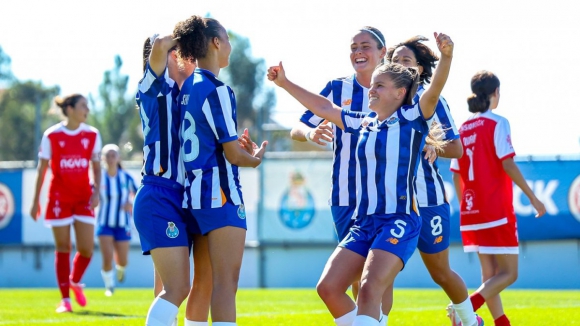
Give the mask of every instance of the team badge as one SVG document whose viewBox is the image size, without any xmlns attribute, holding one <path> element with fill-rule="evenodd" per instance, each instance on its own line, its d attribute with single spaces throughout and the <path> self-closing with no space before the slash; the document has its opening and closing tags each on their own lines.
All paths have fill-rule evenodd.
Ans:
<svg viewBox="0 0 580 326">
<path fill-rule="evenodd" d="M 398 122 L 399 120 L 400 119 L 396 117 L 392 117 L 387 120 L 387 125 L 392 125 Z"/>
<path fill-rule="evenodd" d="M 179 231 L 174 222 L 168 222 L 168 226 L 166 230 L 166 235 L 170 238 L 175 238 L 179 235 Z"/>
<path fill-rule="evenodd" d="M 237 212 L 239 218 L 242 219 L 246 219 L 246 216 L 245 207 L 242 203 L 241 205 L 239 205 Z"/>
</svg>

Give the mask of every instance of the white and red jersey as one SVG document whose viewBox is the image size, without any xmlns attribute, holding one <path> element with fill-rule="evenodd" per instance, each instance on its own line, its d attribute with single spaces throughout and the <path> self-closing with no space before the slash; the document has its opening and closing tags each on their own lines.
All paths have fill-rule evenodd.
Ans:
<svg viewBox="0 0 580 326">
<path fill-rule="evenodd" d="M 49 199 L 65 202 L 88 201 L 92 193 L 88 171 L 90 160 L 98 161 L 100 152 L 102 145 L 101 139 L 97 129 L 83 123 L 75 130 L 70 130 L 65 127 L 62 122 L 46 130 L 42 139 L 38 155 L 40 159 L 49 160 L 53 176 L 50 184 L 49 193 Z"/>
<path fill-rule="evenodd" d="M 460 199 L 460 211 L 461 231 L 475 230 L 489 228 L 505 224 L 509 222 L 515 222 L 515 215 L 513 207 L 513 189 L 512 180 L 503 169 L 502 160 L 516 156 L 511 141 L 510 127 L 508 120 L 488 110 L 483 113 L 478 113 L 469 118 L 459 129 L 460 136 L 463 146 L 463 157 L 451 161 L 451 171 L 459 173 L 463 184 L 463 193 Z"/>
</svg>

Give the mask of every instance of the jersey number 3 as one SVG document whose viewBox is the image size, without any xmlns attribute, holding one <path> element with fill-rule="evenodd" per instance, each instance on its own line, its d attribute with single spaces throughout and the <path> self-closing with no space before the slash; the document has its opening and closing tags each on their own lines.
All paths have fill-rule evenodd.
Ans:
<svg viewBox="0 0 580 326">
<path fill-rule="evenodd" d="M 190 162 L 194 160 L 198 157 L 199 153 L 199 138 L 195 135 L 196 127 L 195 122 L 192 116 L 189 112 L 186 112 L 182 123 L 181 130 L 181 134 L 183 142 L 182 151 L 183 149 L 184 156 L 183 158 L 184 162 Z M 188 122 L 190 126 L 185 129 L 184 127 Z M 189 152 L 185 152 L 187 148 L 190 148 Z M 188 142 L 190 142 L 190 146 L 186 146 Z"/>
</svg>

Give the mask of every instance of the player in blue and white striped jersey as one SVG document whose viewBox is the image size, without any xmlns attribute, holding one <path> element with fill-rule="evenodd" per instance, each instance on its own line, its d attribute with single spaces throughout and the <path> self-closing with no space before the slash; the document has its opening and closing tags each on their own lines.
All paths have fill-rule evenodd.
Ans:
<svg viewBox="0 0 580 326">
<path fill-rule="evenodd" d="M 332 123 L 328 124 L 321 118 L 307 109 L 302 116 L 299 123 L 291 130 L 291 138 L 297 141 L 309 141 L 323 145 L 332 140 L 333 158 L 331 177 L 331 194 L 329 202 L 337 237 L 339 241 L 345 238 L 354 222 L 352 216 L 356 206 L 356 164 L 355 151 L 358 135 L 345 132 Z M 381 63 L 386 53 L 385 40 L 381 31 L 374 27 L 366 26 L 361 28 L 352 36 L 350 44 L 350 60 L 355 73 L 347 77 L 334 79 L 328 82 L 320 94 L 328 99 L 338 106 L 356 112 L 370 112 L 368 105 L 368 91 L 374 69 Z M 326 285 L 323 276 L 317 286 L 317 290 L 322 300 L 326 303 L 329 310 L 336 320 L 340 322 L 342 316 L 346 315 L 353 310 L 344 311 L 342 306 L 336 306 L 331 303 L 339 295 L 333 292 L 338 290 L 332 284 Z M 359 284 L 358 279 L 351 286 L 353 297 L 357 297 Z"/>
<path fill-rule="evenodd" d="M 357 206 L 355 212 L 356 221 L 349 234 L 339 245 L 327 263 L 324 274 L 336 281 L 336 285 L 344 291 L 363 268 L 360 292 L 357 298 L 358 311 L 352 326 L 379 325 L 381 297 L 410 257 L 416 246 L 420 230 L 420 222 L 413 206 L 413 181 L 425 139 L 428 134 L 435 136 L 441 129 L 430 131 L 427 122 L 433 115 L 442 89 L 446 81 L 451 63 L 453 44 L 447 35 L 435 33 L 438 46 L 442 54 L 442 58 L 436 70 L 431 87 L 422 94 L 419 103 L 412 105 L 419 78 L 418 70 L 397 64 L 384 65 L 377 68 L 373 74 L 369 96 L 369 106 L 373 113 L 352 112 L 342 109 L 323 97 L 309 92 L 286 79 L 282 64 L 269 68 L 268 78 L 287 91 L 315 114 L 328 120 L 347 132 L 361 132 L 356 146 L 357 170 Z M 443 144 L 435 137 L 430 140 L 437 148 Z"/>
<path fill-rule="evenodd" d="M 156 278 L 155 285 L 155 297 L 147 316 L 147 324 L 161 323 L 169 325 L 175 321 L 180 304 L 188 297 L 188 308 L 186 312 L 186 318 L 191 315 L 190 307 L 196 307 L 193 311 L 197 316 L 194 320 L 207 320 L 211 290 L 210 286 L 198 286 L 188 294 L 190 273 L 189 250 L 192 239 L 194 244 L 195 283 L 207 284 L 209 280 L 201 280 L 202 276 L 212 274 L 206 246 L 195 221 L 186 210 L 182 209 L 184 172 L 180 154 L 179 134 L 180 120 L 179 109 L 175 103 L 181 84 L 192 72 L 195 67 L 193 62 L 185 61 L 178 64 L 173 36 L 169 35 L 162 37 L 153 37 L 144 43 L 144 78 L 140 81 L 137 102 L 141 115 L 143 131 L 145 137 L 144 154 L 143 180 L 135 198 L 134 215 L 135 224 L 138 230 L 144 254 L 151 254 L 155 267 Z"/>
<path fill-rule="evenodd" d="M 106 288 L 105 295 L 109 296 L 113 294 L 115 284 L 113 267 L 112 263 L 114 258 L 118 282 L 123 282 L 125 278 L 125 269 L 128 263 L 129 240 L 131 239 L 131 228 L 132 200 L 137 190 L 133 178 L 121 166 L 120 155 L 118 145 L 108 144 L 102 148 L 102 156 L 106 164 L 106 169 L 101 172 L 99 211 L 96 222 L 100 247 L 103 258 L 101 273 Z"/>
<path fill-rule="evenodd" d="M 435 153 L 426 146 L 427 154 L 423 156 L 419 165 L 415 181 L 415 191 L 422 223 L 418 246 L 422 259 L 433 280 L 446 292 L 459 316 L 463 325 L 478 325 L 480 317 L 475 314 L 463 279 L 451 269 L 449 263 L 450 207 L 445 194 L 445 189 L 442 178 L 438 170 L 436 159 L 437 155 L 448 158 L 454 158 L 461 157 L 463 150 L 459 135 L 445 99 L 440 97 L 433 119 L 443 127 L 445 131 L 443 139 L 448 141 L 441 152 Z M 422 43 L 428 39 L 421 36 L 415 36 L 390 48 L 387 53 L 388 61 L 419 69 L 421 76 L 420 85 L 414 101 L 418 102 L 420 95 L 425 91 L 424 85 L 428 84 L 432 75 L 432 69 L 436 64 L 439 58 L 429 47 Z M 392 296 L 383 298 L 383 312 L 387 312 L 392 305 Z M 386 292 L 392 294 L 392 290 Z"/>
<path fill-rule="evenodd" d="M 178 99 L 182 119 L 181 134 L 181 148 L 186 174 L 183 208 L 189 208 L 198 223 L 203 234 L 208 236 L 209 254 L 211 260 L 213 287 L 211 302 L 211 315 L 213 325 L 221 324 L 235 325 L 236 317 L 235 299 L 245 242 L 246 228 L 246 216 L 239 179 L 238 167 L 257 167 L 261 162 L 267 142 L 250 154 L 241 148 L 237 141 L 236 102 L 232 89 L 217 78 L 221 69 L 228 65 L 231 47 L 226 29 L 216 20 L 195 15 L 176 25 L 174 32 L 178 45 L 178 52 L 183 61 L 197 60 L 197 67 L 192 75 L 184 83 Z"/>
</svg>

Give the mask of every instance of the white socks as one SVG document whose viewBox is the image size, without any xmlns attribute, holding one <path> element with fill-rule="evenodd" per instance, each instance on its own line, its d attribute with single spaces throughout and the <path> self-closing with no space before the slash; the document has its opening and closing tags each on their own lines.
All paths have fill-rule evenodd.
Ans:
<svg viewBox="0 0 580 326">
<path fill-rule="evenodd" d="M 379 321 L 369 316 L 363 315 L 357 315 L 352 326 L 379 326 Z"/>
<path fill-rule="evenodd" d="M 206 321 L 207 322 L 192 321 L 185 318 L 185 321 L 184 326 L 207 326 L 210 324 Z M 215 323 L 214 324 L 215 326 Z"/>
<path fill-rule="evenodd" d="M 171 303 L 157 296 L 153 302 L 149 310 L 146 321 L 146 326 L 167 326 L 171 325 L 176 319 L 178 312 L 178 307 Z"/>
<path fill-rule="evenodd" d="M 235 326 L 238 325 L 234 322 L 212 322 L 212 326 Z"/>
<path fill-rule="evenodd" d="M 356 306 L 355 306 L 354 310 L 342 316 L 335 319 L 334 321 L 337 326 L 351 326 L 353 323 L 356 317 L 357 313 L 358 310 Z"/>
<path fill-rule="evenodd" d="M 453 304 L 454 308 L 456 311 L 463 325 L 477 325 L 477 322 L 471 301 L 469 297 L 463 302 L 458 304 Z"/>
<path fill-rule="evenodd" d="M 105 285 L 105 288 L 112 288 L 115 286 L 114 277 L 114 270 L 112 269 L 109 271 L 107 271 L 101 270 L 101 274 Z"/>
</svg>

